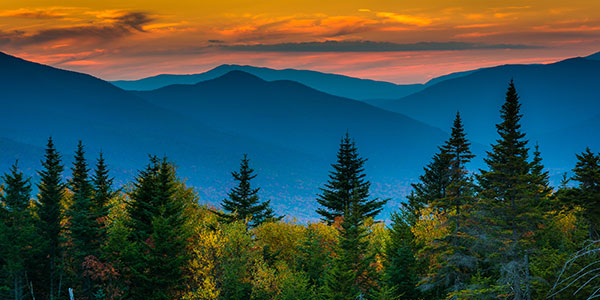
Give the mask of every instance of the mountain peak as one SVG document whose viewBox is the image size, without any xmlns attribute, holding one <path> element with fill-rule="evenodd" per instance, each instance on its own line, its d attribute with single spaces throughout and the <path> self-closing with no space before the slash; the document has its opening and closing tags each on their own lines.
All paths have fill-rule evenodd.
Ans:
<svg viewBox="0 0 600 300">
<path fill-rule="evenodd" d="M 232 70 L 221 76 L 214 79 L 212 80 L 215 81 L 222 81 L 231 82 L 235 84 L 244 83 L 263 83 L 266 81 L 250 73 L 238 70 Z"/>
</svg>

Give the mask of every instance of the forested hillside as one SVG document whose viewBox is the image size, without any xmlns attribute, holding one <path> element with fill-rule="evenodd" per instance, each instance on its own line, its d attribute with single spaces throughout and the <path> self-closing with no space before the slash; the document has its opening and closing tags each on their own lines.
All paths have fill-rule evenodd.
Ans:
<svg viewBox="0 0 600 300">
<path fill-rule="evenodd" d="M 320 191 L 312 200 L 320 220 L 308 223 L 295 221 L 293 213 L 283 215 L 273 209 L 271 200 L 261 198 L 257 179 L 264 175 L 253 168 L 253 155 L 239 155 L 239 166 L 230 170 L 233 185 L 218 207 L 199 204 L 199 194 L 179 174 L 167 153 L 148 156 L 142 150 L 138 154 L 147 164 L 139 165 L 134 180 L 118 185 L 113 180 L 116 174 L 110 159 L 89 156 L 83 140 L 71 153 L 59 152 L 52 137 L 47 140 L 41 168 L 35 173 L 23 170 L 18 161 L 3 171 L 0 201 L 0 299 L 68 299 L 71 292 L 76 299 L 344 299 L 592 299 L 599 293 L 600 275 L 598 268 L 600 245 L 600 156 L 597 149 L 580 149 L 574 156 L 573 175 L 554 187 L 549 182 L 543 152 L 522 127 L 521 103 L 514 82 L 510 81 L 499 110 L 495 139 L 484 157 L 475 157 L 469 132 L 463 123 L 461 112 L 449 111 L 454 120 L 445 141 L 432 149 L 419 149 L 435 153 L 411 188 L 411 193 L 391 215 L 389 223 L 381 222 L 381 212 L 389 199 L 373 197 L 361 145 L 352 138 L 352 131 L 339 133 L 339 148 L 331 153 L 329 173 L 324 172 Z M 474 159 L 484 159 L 481 170 L 472 167 Z M 410 140 L 405 140 L 406 147 L 413 147 Z"/>
</svg>

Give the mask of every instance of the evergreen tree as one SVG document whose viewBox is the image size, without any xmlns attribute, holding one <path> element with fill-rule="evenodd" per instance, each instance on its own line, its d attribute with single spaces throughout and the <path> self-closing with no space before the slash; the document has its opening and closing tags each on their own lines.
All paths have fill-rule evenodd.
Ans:
<svg viewBox="0 0 600 300">
<path fill-rule="evenodd" d="M 500 137 L 494 145 L 492 151 L 487 153 L 485 161 L 488 166 L 488 170 L 481 170 L 481 174 L 478 178 L 481 186 L 480 201 L 482 217 L 495 245 L 489 245 L 490 248 L 497 249 L 498 253 L 492 256 L 498 259 L 495 263 L 500 269 L 500 283 L 508 287 L 515 300 L 530 299 L 529 290 L 530 286 L 528 256 L 533 251 L 532 246 L 530 232 L 534 232 L 537 226 L 542 223 L 541 216 L 536 202 L 540 197 L 534 195 L 540 191 L 534 183 L 537 179 L 532 174 L 531 165 L 528 161 L 528 150 L 525 135 L 521 130 L 520 122 L 521 118 L 519 98 L 511 79 L 506 95 L 506 101 L 502 107 L 501 112 L 502 122 L 496 125 L 497 131 Z"/>
<path fill-rule="evenodd" d="M 434 154 L 431 162 L 424 168 L 424 174 L 419 177 L 419 182 L 411 184 L 413 189 L 407 198 L 407 202 L 402 206 L 412 214 L 411 222 L 415 222 L 419 217 L 419 210 L 429 205 L 432 205 L 440 199 L 444 198 L 451 180 L 450 173 L 450 157 L 444 153 L 441 148 L 439 153 Z"/>
<path fill-rule="evenodd" d="M 374 217 L 380 212 L 388 200 L 369 199 L 369 194 L 370 182 L 366 180 L 363 165 L 366 159 L 360 157 L 354 142 L 350 137 L 348 133 L 342 138 L 337 155 L 337 162 L 331 166 L 335 169 L 330 172 L 329 179 L 324 188 L 321 188 L 322 194 L 319 195 L 317 201 L 322 207 L 316 210 L 323 220 L 330 224 L 333 223 L 336 217 L 343 216 L 345 211 L 354 205 L 353 201 L 356 201 L 363 218 L 370 217 Z"/>
<path fill-rule="evenodd" d="M 62 268 L 61 264 L 63 255 L 61 231 L 62 212 L 64 199 L 64 190 L 65 186 L 62 182 L 62 177 L 63 167 L 61 164 L 61 157 L 55 148 L 52 138 L 49 138 L 45 152 L 45 158 L 42 162 L 43 170 L 38 173 L 40 177 L 39 190 L 37 208 L 39 220 L 38 227 L 43 243 L 42 247 L 44 253 L 40 263 L 40 268 L 36 282 L 40 284 L 35 290 L 40 298 L 46 298 L 52 300 L 59 297 L 61 290 Z"/>
<path fill-rule="evenodd" d="M 222 207 L 228 214 L 218 214 L 227 221 L 240 220 L 245 220 L 250 218 L 249 227 L 255 227 L 268 220 L 281 219 L 281 217 L 275 217 L 274 213 L 270 205 L 270 200 L 260 203 L 258 195 L 260 188 L 252 188 L 250 181 L 257 176 L 249 165 L 249 160 L 244 153 L 240 166 L 239 172 L 232 172 L 233 179 L 239 183 L 227 194 L 229 198 L 222 201 Z"/>
<path fill-rule="evenodd" d="M 595 240 L 600 240 L 600 155 L 595 154 L 588 148 L 581 154 L 576 154 L 577 160 L 576 166 L 573 170 L 574 173 L 573 180 L 579 182 L 579 185 L 570 196 L 573 202 L 583 208 L 585 217 L 588 222 L 590 239 Z"/>
<path fill-rule="evenodd" d="M 128 225 L 131 233 L 129 238 L 131 245 L 127 250 L 124 259 L 129 269 L 130 290 L 128 295 L 128 299 L 142 299 L 163 300 L 175 298 L 181 291 L 184 277 L 183 268 L 186 261 L 186 241 L 189 231 L 186 225 L 186 200 L 176 196 L 177 179 L 173 168 L 166 159 L 160 160 L 153 156 L 145 170 L 141 171 L 135 183 L 134 188 L 130 195 L 131 199 L 126 208 L 130 218 Z"/>
<path fill-rule="evenodd" d="M 466 166 L 474 156 L 470 150 L 470 143 L 467 139 L 459 113 L 457 112 L 456 117 L 451 132 L 451 137 L 442 147 L 442 153 L 446 156 L 449 161 L 449 168 L 450 178 L 446 193 L 438 202 L 443 208 L 453 208 L 455 212 L 455 232 L 460 231 L 461 209 L 465 203 L 465 194 L 468 194 L 471 185 L 467 177 L 468 173 Z"/>
<path fill-rule="evenodd" d="M 387 286 L 394 299 L 421 299 L 421 294 L 417 287 L 418 282 L 417 267 L 415 256 L 413 241 L 414 241 L 414 236 L 410 228 L 410 216 L 408 211 L 402 211 L 392 214 L 392 223 L 389 230 L 389 239 L 386 245 L 385 251 L 386 261 L 384 272 L 384 285 Z"/>
<path fill-rule="evenodd" d="M 316 233 L 314 228 L 309 226 L 306 232 L 306 237 L 301 249 L 302 250 L 302 254 L 299 260 L 300 269 L 307 274 L 309 285 L 317 290 L 323 285 L 324 274 L 326 274 L 327 267 L 329 263 L 329 253 L 320 237 Z"/>
<path fill-rule="evenodd" d="M 1 177 L 4 182 L 4 187 L 0 199 L 0 242 L 3 246 L 0 249 L 0 271 L 4 276 L 0 275 L 0 279 L 6 275 L 8 289 L 10 293 L 6 295 L 0 294 L 1 298 L 18 300 L 25 299 L 28 289 L 27 272 L 32 263 L 31 259 L 36 255 L 35 248 L 38 241 L 34 226 L 34 221 L 32 213 L 29 207 L 30 203 L 31 189 L 30 178 L 25 178 L 24 174 L 18 170 L 16 162 L 11 168 L 9 172 L 5 174 Z"/>
<path fill-rule="evenodd" d="M 92 212 L 94 213 L 95 219 L 98 224 L 98 229 L 97 246 L 99 247 L 104 244 L 107 239 L 107 232 L 106 224 L 110 207 L 108 204 L 110 200 L 117 194 L 112 190 L 113 180 L 109 175 L 109 171 L 104 159 L 102 151 L 97 160 L 92 178 L 93 189 L 92 204 Z"/>
<path fill-rule="evenodd" d="M 72 177 L 69 183 L 72 192 L 73 202 L 69 210 L 70 218 L 70 227 L 74 268 L 76 273 L 76 278 L 80 279 L 78 286 L 81 286 L 80 293 L 84 295 L 89 299 L 92 299 L 93 291 L 92 281 L 89 275 L 87 275 L 83 266 L 85 258 L 89 256 L 99 257 L 98 232 L 98 225 L 92 204 L 92 198 L 93 188 L 88 175 L 89 171 L 85 157 L 84 145 L 79 141 L 74 159 L 74 164 L 72 168 Z"/>
<path fill-rule="evenodd" d="M 367 233 L 363 223 L 364 218 L 362 210 L 358 201 L 352 198 L 351 208 L 347 209 L 342 220 L 336 258 L 334 259 L 332 267 L 325 277 L 324 296 L 325 299 L 337 300 L 356 299 L 359 297 L 368 298 L 374 291 L 375 280 L 371 265 L 374 261 L 374 257 L 368 254 L 368 241 L 365 240 Z M 354 197 L 360 197 L 358 194 Z"/>
</svg>

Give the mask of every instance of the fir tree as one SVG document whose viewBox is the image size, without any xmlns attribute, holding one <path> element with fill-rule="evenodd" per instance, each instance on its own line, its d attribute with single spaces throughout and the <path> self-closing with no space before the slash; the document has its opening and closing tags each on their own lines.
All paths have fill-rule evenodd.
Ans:
<svg viewBox="0 0 600 300">
<path fill-rule="evenodd" d="M 249 160 L 244 153 L 240 166 L 239 172 L 232 172 L 233 179 L 239 183 L 228 193 L 228 199 L 222 200 L 222 207 L 228 214 L 218 214 L 228 221 L 250 219 L 249 226 L 254 227 L 268 220 L 282 219 L 279 217 L 275 217 L 274 213 L 270 205 L 270 200 L 260 203 L 258 193 L 261 188 L 252 188 L 250 181 L 257 176 L 249 165 Z"/>
<path fill-rule="evenodd" d="M 354 205 L 353 201 L 356 201 L 363 218 L 370 217 L 374 217 L 380 212 L 388 200 L 369 199 L 369 194 L 370 182 L 366 180 L 363 165 L 366 159 L 360 157 L 354 142 L 350 137 L 348 133 L 342 138 L 337 155 L 337 162 L 331 166 L 335 169 L 330 172 L 329 179 L 324 188 L 320 188 L 322 192 L 318 197 L 317 201 L 322 207 L 316 210 L 323 220 L 330 224 L 334 222 L 336 217 L 344 216 L 346 210 Z"/>
<path fill-rule="evenodd" d="M 429 251 L 435 252 L 435 255 L 439 261 L 437 270 L 429 278 L 429 286 L 455 291 L 462 290 L 469 278 L 470 271 L 475 267 L 474 257 L 470 250 L 470 241 L 464 223 L 468 215 L 467 211 L 473 202 L 474 186 L 469 178 L 466 166 L 474 156 L 470 150 L 470 143 L 467 139 L 459 113 L 457 113 L 451 132 L 449 140 L 441 147 L 442 153 L 448 161 L 449 180 L 443 197 L 433 201 L 433 205 L 446 212 L 448 222 L 449 234 L 429 247 Z"/>
<path fill-rule="evenodd" d="M 326 274 L 327 267 L 329 263 L 329 256 L 330 254 L 320 237 L 316 234 L 315 229 L 309 226 L 307 229 L 305 240 L 302 246 L 302 254 L 299 260 L 299 264 L 301 268 L 307 275 L 309 285 L 313 287 L 317 290 L 323 285 L 324 274 Z"/>
<path fill-rule="evenodd" d="M 0 271 L 7 277 L 10 294 L 3 298 L 18 300 L 24 299 L 27 294 L 27 272 L 32 263 L 31 259 L 39 253 L 34 252 L 38 241 L 34 226 L 34 221 L 32 213 L 29 207 L 30 203 L 31 189 L 30 178 L 25 178 L 24 174 L 18 170 L 16 162 L 11 168 L 9 172 L 5 174 L 1 177 L 4 182 L 3 192 L 0 196 L 0 242 L 3 246 L 0 249 Z"/>
<path fill-rule="evenodd" d="M 506 94 L 506 101 L 502 107 L 501 112 L 502 122 L 496 125 L 497 131 L 500 137 L 494 145 L 492 151 L 487 153 L 485 161 L 488 166 L 488 170 L 481 170 L 481 174 L 478 178 L 482 189 L 480 195 L 482 199 L 480 203 L 487 230 L 494 238 L 496 245 L 489 245 L 501 251 L 492 257 L 498 257 L 497 266 L 502 266 L 500 283 L 508 286 L 515 300 L 530 299 L 529 290 L 530 286 L 528 256 L 533 250 L 528 233 L 534 230 L 542 222 L 541 215 L 535 202 L 540 198 L 533 194 L 540 191 L 531 183 L 537 180 L 531 173 L 531 165 L 528 161 L 528 150 L 525 135 L 521 130 L 520 122 L 521 118 L 519 98 L 512 79 Z"/>
<path fill-rule="evenodd" d="M 40 291 L 39 295 L 45 298 L 52 300 L 58 297 L 61 292 L 61 263 L 63 250 L 61 244 L 61 225 L 65 186 L 61 179 L 63 168 L 60 155 L 55 148 L 52 138 L 49 138 L 45 152 L 45 158 L 42 162 L 43 170 L 38 173 L 40 177 L 38 201 L 38 205 L 37 209 L 39 218 L 38 227 L 41 237 L 44 242 L 43 247 L 44 256 L 43 261 L 40 266 L 42 268 L 38 274 L 39 278 L 38 282 L 43 283 L 36 291 Z"/>
<path fill-rule="evenodd" d="M 461 209 L 465 203 L 465 197 L 469 193 L 470 185 L 467 177 L 468 173 L 466 166 L 474 156 L 470 150 L 470 143 L 467 139 L 459 113 L 457 112 L 456 117 L 451 132 L 451 137 L 442 147 L 442 153 L 446 156 L 449 161 L 449 168 L 450 178 L 446 193 L 439 202 L 442 207 L 453 208 L 456 216 L 455 227 L 456 232 L 460 231 Z"/>
<path fill-rule="evenodd" d="M 72 177 L 69 183 L 73 196 L 73 201 L 69 213 L 71 218 L 70 223 L 70 228 L 72 243 L 72 250 L 74 265 L 77 274 L 76 278 L 81 279 L 80 285 L 81 289 L 80 293 L 86 295 L 88 299 L 92 298 L 93 292 L 92 281 L 89 275 L 86 275 L 83 267 L 84 259 L 88 256 L 99 257 L 98 232 L 98 226 L 92 205 L 92 198 L 93 188 L 88 176 L 89 171 L 85 157 L 84 145 L 79 141 L 74 159 L 74 164 L 72 168 Z"/>
<path fill-rule="evenodd" d="M 117 194 L 112 190 L 113 180 L 109 175 L 109 171 L 104 159 L 102 151 L 97 160 L 92 178 L 93 189 L 92 204 L 92 212 L 94 213 L 95 219 L 98 224 L 97 241 L 98 246 L 102 245 L 107 239 L 106 224 L 109 211 L 109 201 Z"/>
<path fill-rule="evenodd" d="M 130 218 L 128 224 L 131 234 L 129 238 L 131 245 L 127 250 L 124 259 L 130 272 L 131 289 L 128 295 L 130 299 L 151 299 L 155 300 L 170 299 L 177 296 L 181 289 L 184 277 L 183 268 L 186 260 L 185 243 L 189 232 L 186 226 L 186 199 L 179 198 L 176 191 L 177 181 L 173 167 L 167 161 L 165 157 L 162 161 L 153 156 L 145 170 L 141 171 L 130 195 L 131 199 L 126 208 Z"/>
<path fill-rule="evenodd" d="M 367 233 L 363 223 L 364 217 L 358 201 L 355 200 L 351 202 L 352 207 L 346 210 L 341 225 L 338 247 L 336 248 L 337 256 L 333 262 L 332 267 L 325 277 L 324 296 L 325 299 L 337 300 L 356 299 L 359 297 L 368 298 L 374 291 L 374 284 L 375 280 L 371 267 L 371 263 L 375 260 L 372 256 L 368 254 L 368 243 L 365 239 Z"/>
<path fill-rule="evenodd" d="M 582 154 L 576 154 L 577 160 L 576 166 L 573 170 L 574 173 L 573 180 L 579 182 L 579 185 L 570 196 L 573 202 L 583 208 L 585 217 L 588 222 L 590 239 L 595 240 L 600 239 L 600 156 L 591 152 L 588 147 Z"/>
<path fill-rule="evenodd" d="M 385 249 L 386 262 L 384 272 L 384 283 L 388 288 L 394 299 L 421 299 L 421 294 L 417 287 L 418 282 L 417 267 L 413 244 L 414 236 L 410 228 L 410 216 L 408 211 L 402 211 L 392 214 L 392 223 L 389 230 L 389 239 Z"/>
<path fill-rule="evenodd" d="M 403 203 L 403 207 L 409 211 L 412 215 L 412 222 L 416 221 L 419 217 L 419 210 L 428 205 L 432 205 L 437 201 L 445 197 L 451 179 L 450 174 L 450 157 L 446 155 L 440 148 L 440 152 L 434 155 L 431 162 L 424 168 L 424 174 L 419 177 L 419 182 L 411 184 L 413 189 L 407 198 L 407 202 Z"/>
</svg>

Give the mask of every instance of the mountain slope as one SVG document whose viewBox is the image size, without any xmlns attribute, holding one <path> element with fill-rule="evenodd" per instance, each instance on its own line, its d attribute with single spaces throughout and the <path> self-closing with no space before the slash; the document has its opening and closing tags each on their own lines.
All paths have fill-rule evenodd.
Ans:
<svg viewBox="0 0 600 300">
<path fill-rule="evenodd" d="M 575 145 L 581 141 L 576 134 L 565 134 L 557 144 L 551 141 L 553 132 L 561 132 L 585 120 L 592 118 L 600 112 L 600 61 L 578 58 L 574 58 L 546 65 L 507 65 L 482 69 L 462 77 L 446 80 L 430 86 L 422 91 L 401 99 L 387 102 L 382 105 L 386 109 L 404 114 L 434 126 L 440 126 L 450 123 L 457 109 L 462 114 L 466 129 L 473 140 L 486 144 L 492 143 L 496 137 L 495 124 L 500 121 L 499 110 L 503 102 L 508 82 L 513 78 L 522 103 L 523 127 L 532 141 L 539 140 L 542 150 L 552 157 L 572 157 L 572 150 L 558 144 Z M 569 165 L 562 165 L 561 169 L 566 171 L 572 167 L 569 159 Z M 585 141 L 599 147 L 597 139 Z M 550 162 L 558 168 L 558 163 Z"/>
<path fill-rule="evenodd" d="M 273 183 L 264 187 L 267 191 L 287 197 L 296 193 L 306 196 L 305 187 L 291 188 L 289 194 L 280 187 L 290 182 L 290 169 L 304 177 L 314 173 L 311 166 L 303 162 L 316 159 L 312 156 L 284 147 L 260 142 L 246 137 L 224 133 L 196 120 L 189 119 L 179 114 L 153 105 L 108 83 L 88 75 L 58 69 L 22 60 L 8 55 L 0 54 L 0 86 L 2 90 L 3 108 L 0 112 L 0 136 L 7 139 L 6 148 L 19 155 L 4 154 L 9 159 L 0 161 L 0 170 L 7 170 L 17 157 L 21 164 L 39 169 L 39 162 L 43 157 L 22 144 L 43 148 L 49 135 L 53 137 L 66 162 L 69 162 L 78 139 L 83 139 L 91 162 L 101 149 L 119 183 L 129 181 L 147 162 L 147 154 L 166 155 L 179 166 L 179 173 L 198 189 L 204 202 L 216 203 L 226 194 L 227 188 L 231 184 L 230 171 L 236 168 L 242 153 L 247 152 L 251 154 L 257 169 L 264 169 L 261 175 L 265 180 L 279 176 L 283 177 L 281 185 Z M 276 203 L 279 212 L 284 209 L 287 198 Z M 285 155 L 294 155 L 298 161 L 289 160 Z M 303 216 L 310 215 L 310 211 L 302 211 Z"/>
<path fill-rule="evenodd" d="M 421 84 L 399 85 L 387 82 L 355 78 L 341 75 L 324 73 L 314 71 L 289 69 L 277 70 L 268 68 L 236 65 L 222 65 L 204 73 L 185 75 L 173 75 L 165 74 L 133 81 L 113 81 L 112 83 L 117 86 L 126 90 L 148 91 L 174 84 L 194 84 L 219 77 L 231 71 L 243 71 L 254 75 L 267 81 L 282 80 L 289 80 L 298 82 L 318 90 L 337 96 L 360 100 L 371 99 L 393 99 L 405 96 L 420 90 L 424 87 Z"/>
<path fill-rule="evenodd" d="M 409 183 L 446 135 L 442 131 L 398 114 L 378 109 L 358 101 L 332 96 L 291 81 L 266 82 L 247 73 L 237 72 L 194 86 L 177 85 L 146 93 L 127 92 L 92 76 L 58 69 L 22 60 L 8 55 L 0 54 L 0 84 L 3 108 L 0 112 L 0 138 L 5 138 L 7 155 L 0 163 L 0 171 L 6 170 L 17 156 L 32 176 L 33 169 L 39 169 L 40 154 L 49 135 L 53 137 L 66 163 L 70 162 L 77 140 L 83 139 L 91 163 L 102 149 L 119 184 L 131 180 L 147 161 L 147 154 L 167 155 L 178 167 L 178 173 L 200 192 L 201 201 L 217 205 L 232 184 L 230 171 L 235 170 L 243 153 L 248 153 L 259 176 L 255 183 L 261 186 L 261 197 L 271 199 L 277 213 L 290 215 L 306 221 L 314 216 L 315 196 L 326 179 L 331 164 L 334 160 L 340 137 L 348 130 L 356 139 L 361 154 L 370 159 L 367 165 L 375 196 L 394 198 L 390 206 L 396 205 L 406 191 Z"/>
<path fill-rule="evenodd" d="M 387 144 L 395 146 L 403 142 L 395 139 L 410 140 L 417 145 L 430 142 L 432 136 L 438 139 L 445 136 L 440 130 L 415 121 L 400 114 L 393 113 L 356 101 L 327 94 L 292 81 L 277 81 L 267 82 L 253 75 L 240 71 L 232 71 L 219 78 L 192 85 L 172 85 L 154 91 L 134 93 L 156 105 L 196 118 L 223 130 L 240 134 L 272 143 L 281 143 L 302 151 L 318 154 L 322 152 L 322 148 L 314 146 L 328 144 L 339 139 L 340 134 L 348 130 L 363 144 L 362 149 L 370 149 L 374 151 Z M 415 148 L 401 150 L 406 154 L 416 155 L 420 150 Z"/>
<path fill-rule="evenodd" d="M 584 58 L 591 60 L 600 60 L 600 52 L 596 52 L 598 53 L 595 53 Z"/>
</svg>

